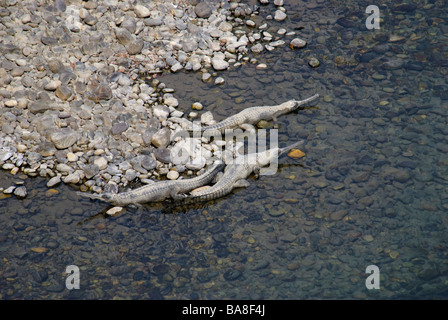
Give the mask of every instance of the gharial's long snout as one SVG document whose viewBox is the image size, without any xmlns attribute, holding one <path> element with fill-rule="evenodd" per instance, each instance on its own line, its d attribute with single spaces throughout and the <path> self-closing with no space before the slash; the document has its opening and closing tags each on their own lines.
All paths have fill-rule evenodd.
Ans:
<svg viewBox="0 0 448 320">
<path fill-rule="evenodd" d="M 314 100 L 319 97 L 319 94 L 316 94 L 312 96 L 303 100 L 297 101 L 296 99 L 295 103 L 296 101 L 296 106 L 294 107 L 299 107 L 299 106 L 309 102 L 313 100 Z"/>
<path fill-rule="evenodd" d="M 278 156 L 279 156 L 295 148 L 296 148 L 304 143 L 304 140 L 300 140 L 290 145 L 280 149 Z"/>
</svg>

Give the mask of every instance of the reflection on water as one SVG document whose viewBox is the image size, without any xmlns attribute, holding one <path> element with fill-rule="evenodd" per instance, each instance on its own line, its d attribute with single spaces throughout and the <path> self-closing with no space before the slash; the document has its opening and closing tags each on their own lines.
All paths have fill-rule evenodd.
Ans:
<svg viewBox="0 0 448 320">
<path fill-rule="evenodd" d="M 301 2 L 285 6 L 289 17 L 284 23 L 270 22 L 268 31 L 274 34 L 281 27 L 294 31 L 309 43 L 304 50 L 293 50 L 287 46 L 257 56 L 258 63 L 267 63 L 268 69 L 260 69 L 249 63 L 220 74 L 227 81 L 221 86 L 201 82 L 199 73 L 165 75 L 159 79 L 175 90 L 182 110 L 189 110 L 193 102 L 199 101 L 220 120 L 235 112 L 254 105 L 274 105 L 293 98 L 302 99 L 318 92 L 322 96 L 314 108 L 306 108 L 281 117 L 271 125 L 279 128 L 280 147 L 303 138 L 306 156 L 296 160 L 283 155 L 277 175 L 250 178 L 251 185 L 215 201 L 199 205 L 176 205 L 170 202 L 147 205 L 110 217 L 105 214 L 109 204 L 79 198 L 69 186 L 63 185 L 48 190 L 43 179 L 26 179 L 1 172 L 1 187 L 7 187 L 22 179 L 30 194 L 23 201 L 12 197 L 0 200 L 0 298 L 5 299 L 317 299 L 354 299 L 447 298 L 448 153 L 447 38 L 446 9 L 440 1 L 414 1 L 415 6 L 393 4 L 381 6 L 381 30 L 366 30 L 365 25 L 367 2 L 345 3 L 334 1 Z M 65 289 L 65 268 L 72 264 L 80 267 L 81 290 Z M 366 269 L 368 265 L 377 265 L 380 271 L 380 290 L 366 290 Z M 318 58 L 320 66 L 312 69 L 308 64 L 310 58 Z"/>
</svg>

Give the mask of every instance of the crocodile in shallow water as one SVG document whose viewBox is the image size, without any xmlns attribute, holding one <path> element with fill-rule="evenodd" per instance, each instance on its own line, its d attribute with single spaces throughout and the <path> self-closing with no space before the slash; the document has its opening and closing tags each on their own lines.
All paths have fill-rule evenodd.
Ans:
<svg viewBox="0 0 448 320">
<path fill-rule="evenodd" d="M 302 144 L 304 140 L 302 140 L 283 148 L 273 148 L 262 152 L 256 153 L 248 154 L 244 160 L 240 161 L 234 160 L 234 162 L 227 165 L 222 176 L 217 183 L 210 187 L 195 191 L 194 189 L 189 195 L 183 195 L 185 201 L 194 201 L 192 202 L 207 201 L 222 197 L 232 192 L 233 189 L 237 187 L 247 187 L 249 184 L 246 179 L 251 173 L 259 171 L 263 167 L 269 165 L 272 161 L 277 159 L 280 155 Z"/>
<path fill-rule="evenodd" d="M 220 160 L 216 160 L 204 173 L 196 177 L 188 179 L 158 181 L 129 191 L 115 194 L 113 193 L 89 194 L 89 193 L 78 192 L 79 195 L 93 199 L 105 201 L 118 206 L 125 206 L 131 204 L 139 204 L 162 201 L 170 197 L 174 199 L 181 197 L 180 194 L 185 193 L 204 185 L 212 181 L 216 174 L 222 170 L 225 166 L 224 162 Z"/>
<path fill-rule="evenodd" d="M 212 125 L 201 127 L 201 131 L 215 132 L 216 131 L 223 133 L 227 129 L 239 127 L 246 129 L 245 125 L 253 125 L 257 123 L 261 120 L 271 121 L 272 120 L 276 121 L 277 117 L 295 110 L 300 106 L 317 98 L 320 95 L 316 94 L 308 98 L 300 101 L 294 100 L 290 100 L 279 105 L 273 106 L 258 106 L 247 108 L 236 114 L 229 117 L 224 120 Z"/>
</svg>

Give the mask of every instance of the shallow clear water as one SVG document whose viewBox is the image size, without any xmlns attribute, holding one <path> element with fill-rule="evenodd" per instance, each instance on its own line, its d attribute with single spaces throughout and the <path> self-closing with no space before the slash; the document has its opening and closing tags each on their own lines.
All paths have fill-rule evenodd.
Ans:
<svg viewBox="0 0 448 320">
<path fill-rule="evenodd" d="M 306 49 L 293 50 L 287 45 L 257 56 L 258 62 L 267 64 L 267 69 L 259 70 L 249 63 L 222 73 L 227 82 L 221 86 L 201 82 L 199 73 L 163 75 L 160 80 L 175 89 L 182 110 L 190 110 L 192 102 L 199 101 L 220 120 L 246 107 L 278 104 L 293 98 L 302 99 L 317 93 L 322 97 L 312 106 L 281 117 L 271 127 L 278 127 L 280 147 L 303 138 L 306 142 L 301 148 L 307 156 L 296 160 L 283 155 L 276 175 L 250 179 L 251 185 L 219 200 L 199 205 L 176 207 L 167 203 L 150 205 L 112 217 L 106 217 L 107 204 L 79 198 L 66 184 L 49 191 L 43 179 L 23 179 L 29 193 L 24 201 L 13 197 L 0 200 L 0 298 L 5 299 L 399 299 L 448 299 L 448 86 L 446 82 L 448 41 L 447 9 L 441 1 L 412 1 L 418 8 L 398 7 L 394 1 L 380 6 L 381 21 L 380 30 L 366 30 L 365 23 L 367 2 L 296 2 L 286 6 L 289 18 L 281 23 L 270 21 L 268 31 L 274 34 L 281 27 L 291 30 L 296 28 L 298 36 L 308 41 Z M 65 286 L 67 265 L 77 265 L 80 269 L 80 290 L 68 290 Z M 380 272 L 380 290 L 366 288 L 366 267 L 376 265 Z M 0 187 L 7 187 L 22 178 L 1 171 Z M 313 56 L 321 62 L 319 68 L 311 68 L 307 62 Z M 273 9 L 265 7 L 260 16 L 264 16 Z"/>
</svg>

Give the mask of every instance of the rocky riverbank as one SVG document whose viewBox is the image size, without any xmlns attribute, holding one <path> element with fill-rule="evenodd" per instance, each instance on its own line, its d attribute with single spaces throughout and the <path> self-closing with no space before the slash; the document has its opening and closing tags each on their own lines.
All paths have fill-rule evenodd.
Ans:
<svg viewBox="0 0 448 320">
<path fill-rule="evenodd" d="M 293 48 L 303 48 L 307 42 L 295 37 L 295 32 L 281 28 L 274 34 L 266 31 L 269 21 L 281 22 L 288 17 L 282 1 L 260 1 L 253 5 L 224 1 L 105 1 L 57 0 L 53 2 L 1 0 L 0 49 L 2 56 L 0 67 L 0 167 L 15 174 L 22 172 L 29 176 L 40 176 L 48 178 L 47 186 L 51 187 L 63 182 L 77 185 L 84 191 L 102 192 L 106 188 L 113 192 L 137 179 L 144 182 L 164 175 L 169 179 L 178 179 L 182 174 L 193 175 L 203 169 L 213 153 L 213 146 L 206 145 L 205 158 L 195 158 L 185 165 L 174 165 L 170 159 L 170 150 L 176 141 L 171 141 L 171 135 L 181 128 L 182 118 L 193 119 L 197 117 L 205 124 L 213 123 L 213 115 L 209 112 L 198 114 L 202 108 L 200 101 L 192 106 L 184 106 L 175 96 L 175 88 L 169 88 L 157 79 L 157 75 L 164 72 L 201 72 L 203 81 L 213 81 L 216 86 L 226 81 L 223 71 L 249 63 L 257 64 L 261 68 L 267 66 L 256 59 L 263 52 L 287 45 Z M 13 186 L 2 191 L 26 197 L 25 187 Z M 271 14 L 260 18 L 260 8 Z"/>
</svg>

